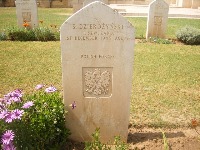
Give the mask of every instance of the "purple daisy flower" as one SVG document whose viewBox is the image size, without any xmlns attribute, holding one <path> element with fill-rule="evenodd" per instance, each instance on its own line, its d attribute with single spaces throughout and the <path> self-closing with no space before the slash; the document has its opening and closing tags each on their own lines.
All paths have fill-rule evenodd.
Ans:
<svg viewBox="0 0 200 150">
<path fill-rule="evenodd" d="M 12 97 L 11 96 L 10 101 L 17 102 L 21 102 L 21 98 L 19 97 Z"/>
<path fill-rule="evenodd" d="M 26 109 L 34 105 L 35 104 L 31 101 L 29 101 L 25 103 L 22 107 L 22 108 Z"/>
<path fill-rule="evenodd" d="M 23 114 L 24 114 L 24 110 L 14 109 L 16 110 L 13 110 L 11 114 L 12 114 L 12 119 L 20 119 L 20 121 Z"/>
<path fill-rule="evenodd" d="M 22 96 L 22 91 L 19 89 L 17 89 L 11 92 L 11 94 L 12 97 L 17 97 L 21 98 L 23 95 Z"/>
<path fill-rule="evenodd" d="M 0 99 L 0 111 L 3 110 L 7 109 L 5 108 L 5 104 L 2 103 Z"/>
<path fill-rule="evenodd" d="M 45 86 L 43 84 L 39 84 L 34 88 L 37 90 L 41 89 Z"/>
<path fill-rule="evenodd" d="M 1 102 L 7 105 L 10 105 L 12 101 L 10 95 L 8 94 L 6 95 L 4 95 L 4 97 Z"/>
<path fill-rule="evenodd" d="M 13 141 L 14 137 L 15 136 L 13 131 L 11 130 L 7 130 L 2 136 L 2 143 L 8 145 Z"/>
<path fill-rule="evenodd" d="M 47 93 L 52 93 L 58 90 L 54 87 L 52 86 L 51 86 L 45 89 L 46 94 Z"/>
<path fill-rule="evenodd" d="M 22 91 L 18 89 L 16 90 L 15 90 L 11 92 L 4 96 L 4 100 L 7 105 L 8 103 L 8 105 L 12 103 L 12 101 L 15 102 L 21 102 L 22 95 Z"/>
<path fill-rule="evenodd" d="M 2 98 L 0 98 L 0 104 L 3 104 L 4 103 L 4 99 Z"/>
<path fill-rule="evenodd" d="M 13 116 L 11 112 L 7 112 L 6 116 L 5 117 L 5 122 L 10 123 L 13 121 L 13 117 L 11 116 Z"/>
<path fill-rule="evenodd" d="M 76 105 L 76 104 L 75 100 L 73 103 L 68 106 L 72 107 L 72 109 L 75 109 Z"/>
<path fill-rule="evenodd" d="M 8 144 L 3 144 L 3 150 L 16 150 L 16 146 L 15 148 L 12 142 Z"/>
<path fill-rule="evenodd" d="M 4 119 L 7 115 L 8 114 L 7 110 L 4 110 L 0 112 L 0 119 Z"/>
</svg>

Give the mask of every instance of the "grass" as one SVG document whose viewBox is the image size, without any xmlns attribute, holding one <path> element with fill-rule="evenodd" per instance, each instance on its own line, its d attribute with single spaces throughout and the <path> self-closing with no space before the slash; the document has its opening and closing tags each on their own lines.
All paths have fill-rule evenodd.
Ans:
<svg viewBox="0 0 200 150">
<path fill-rule="evenodd" d="M 192 26 L 196 28 L 200 28 L 200 20 L 198 19 L 192 19 L 176 18 L 169 18 L 168 21 L 166 35 L 167 38 L 177 39 L 176 38 L 175 34 L 177 30 L 187 25 L 188 25 Z M 136 38 L 145 38 L 146 36 L 146 30 L 147 22 L 147 18 L 143 17 L 132 17 L 130 18 L 129 16 L 128 20 L 132 23 L 136 30 Z"/>
<path fill-rule="evenodd" d="M 131 121 L 138 126 L 143 125 L 157 127 L 162 127 L 187 126 L 191 119 L 194 118 L 200 119 L 200 59 L 200 46 L 194 46 L 175 44 L 171 44 L 167 45 L 163 44 L 147 43 L 137 43 L 135 49 L 134 71 L 133 84 L 133 91 L 131 103 Z M 2 41 L 0 44 L 0 97 L 12 90 L 18 88 L 25 90 L 25 92 L 30 92 L 38 83 L 51 84 L 62 90 L 61 73 L 60 42 L 18 42 Z M 39 20 L 44 20 L 44 25 L 48 26 L 52 24 L 60 26 L 69 15 L 72 10 L 71 9 L 61 8 L 58 9 L 54 8 L 49 9 L 45 8 L 39 8 Z M 179 28 L 188 24 L 193 26 L 199 28 L 199 20 L 195 19 L 169 19 L 168 23 L 167 38 L 175 38 L 174 32 Z M 1 15 L 0 20 L 0 31 L 6 27 L 12 25 L 16 25 L 16 21 L 15 8 L 9 8 L 0 8 Z M 134 25 L 136 29 L 136 37 L 145 37 L 146 22 L 146 18 L 128 18 Z"/>
<path fill-rule="evenodd" d="M 35 87 L 36 84 L 42 83 L 46 83 L 54 85 L 60 89 L 61 89 L 61 70 L 60 47 L 59 42 L 0 42 L 0 60 L 3 60 L 0 64 L 0 78 L 1 76 L 0 85 L 1 85 L 0 90 L 0 95 L 4 94 L 9 91 L 17 88 L 24 89 L 28 92 Z"/>
<path fill-rule="evenodd" d="M 134 67 L 133 93 L 132 96 L 132 116 L 134 121 L 137 125 L 160 126 L 186 126 L 190 122 L 192 118 L 199 118 L 200 114 L 200 102 L 199 104 L 200 96 L 200 59 L 199 61 L 200 54 L 199 50 L 200 46 L 192 46 L 169 44 L 171 45 L 155 44 L 151 44 L 148 43 L 144 44 L 137 44 L 136 49 Z"/>
<path fill-rule="evenodd" d="M 38 19 L 44 21 L 43 25 L 46 26 L 55 25 L 59 28 L 64 21 L 72 14 L 72 8 L 49 8 L 51 9 L 45 8 L 38 8 Z M 166 38 L 170 38 L 175 39 L 175 32 L 182 27 L 189 25 L 198 28 L 200 28 L 199 23 L 200 25 L 200 20 L 198 19 L 187 19 L 173 18 L 169 18 L 168 23 L 166 34 Z M 17 24 L 16 11 L 14 7 L 0 7 L 0 11 L 2 15 L 1 14 L 0 21 L 0 32 L 10 26 L 16 26 Z M 146 32 L 146 26 L 147 18 L 139 17 L 134 17 L 130 18 L 129 16 L 128 20 L 132 23 L 136 30 L 136 38 L 145 38 Z"/>
<path fill-rule="evenodd" d="M 44 25 L 49 27 L 51 25 L 57 25 L 58 27 L 68 18 L 72 11 L 72 9 L 70 8 L 50 8 L 52 9 L 44 8 L 38 8 L 38 20 L 42 20 L 44 21 Z M 16 12 L 16 8 L 14 7 L 0 7 L 1 16 L 0 19 L 0 31 L 7 28 L 8 27 L 12 26 L 16 26 L 17 24 Z"/>
<path fill-rule="evenodd" d="M 200 70 L 200 63 L 199 59 L 200 55 L 199 46 L 178 45 L 172 44 L 168 45 L 162 44 L 140 43 L 136 45 L 135 52 L 134 70 L 133 91 L 131 105 L 131 119 L 134 124 L 139 126 L 144 125 L 156 127 L 177 126 L 187 126 L 190 122 L 192 118 L 200 119 Z M 25 90 L 25 92 L 31 92 L 35 85 L 42 83 L 55 85 L 60 90 L 62 90 L 61 75 L 61 63 L 60 42 L 11 42 L 7 41 L 5 42 L 0 42 L 0 61 L 1 59 L 0 68 L 0 95 L 2 96 L 13 89 L 20 88 Z"/>
</svg>

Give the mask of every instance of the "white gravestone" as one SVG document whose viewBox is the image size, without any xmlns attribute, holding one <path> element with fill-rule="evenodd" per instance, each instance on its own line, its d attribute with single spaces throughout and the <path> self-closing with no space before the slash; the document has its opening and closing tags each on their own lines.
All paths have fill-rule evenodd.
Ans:
<svg viewBox="0 0 200 150">
<path fill-rule="evenodd" d="M 96 128 L 100 127 L 101 139 L 102 142 L 108 142 L 109 140 L 113 140 L 114 136 L 119 135 L 125 140 L 127 140 L 130 106 L 130 100 L 132 83 L 133 69 L 134 33 L 134 28 L 129 22 L 115 11 L 106 5 L 100 2 L 93 2 L 80 10 L 73 15 L 64 22 L 61 27 L 61 39 L 62 61 L 62 69 L 64 97 L 64 102 L 65 108 L 68 112 L 66 116 L 66 124 L 71 132 L 71 139 L 78 141 L 91 141 L 91 134 L 94 133 Z M 75 101 L 76 106 L 73 110 L 70 105 Z"/>
<path fill-rule="evenodd" d="M 37 4 L 35 0 L 17 0 L 15 1 L 16 9 L 17 18 L 18 26 L 22 28 L 24 23 L 28 23 L 30 27 L 30 28 L 37 27 L 38 25 L 38 21 L 37 8 Z"/>
<path fill-rule="evenodd" d="M 148 39 L 150 37 L 155 37 L 164 38 L 165 36 L 165 32 L 166 32 L 168 16 L 169 6 L 164 0 L 155 0 L 149 4 L 149 10 L 147 23 L 147 27 L 146 38 Z"/>
</svg>

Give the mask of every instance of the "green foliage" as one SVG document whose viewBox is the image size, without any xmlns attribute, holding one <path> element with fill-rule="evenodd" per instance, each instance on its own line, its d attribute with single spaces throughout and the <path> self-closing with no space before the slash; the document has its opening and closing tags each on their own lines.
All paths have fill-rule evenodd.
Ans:
<svg viewBox="0 0 200 150">
<path fill-rule="evenodd" d="M 97 128 L 93 134 L 92 133 L 93 141 L 91 142 L 85 142 L 85 146 L 84 150 L 111 150 L 111 148 L 110 148 L 105 144 L 101 143 L 100 138 L 100 128 Z"/>
<path fill-rule="evenodd" d="M 164 150 L 169 150 L 169 146 L 167 140 L 165 133 L 162 131 L 163 140 L 164 144 Z"/>
<path fill-rule="evenodd" d="M 9 27 L 11 28 L 8 28 L 7 33 L 8 31 L 8 39 L 10 39 L 12 41 L 34 41 L 35 39 L 35 35 L 33 31 L 34 30 L 30 30 L 26 28 L 13 27 Z"/>
<path fill-rule="evenodd" d="M 188 26 L 184 27 L 180 29 L 176 32 L 176 35 L 177 39 L 186 44 L 191 45 L 200 45 L 200 29 L 195 28 L 193 27 Z"/>
<path fill-rule="evenodd" d="M 174 39 L 176 38 L 175 33 L 178 29 L 187 25 L 193 26 L 197 28 L 199 28 L 199 19 L 183 18 L 168 18 L 167 28 L 166 35 L 167 38 Z M 146 33 L 147 19 L 146 17 L 127 17 L 127 18 L 134 27 L 135 29 L 135 35 L 136 39 L 146 38 L 145 37 Z"/>
<path fill-rule="evenodd" d="M 11 129 L 15 133 L 14 144 L 18 149 L 37 150 L 50 150 L 57 149 L 55 150 L 63 149 L 66 144 L 67 137 L 70 135 L 69 130 L 65 126 L 64 110 L 64 106 L 62 102 L 62 99 L 59 92 L 50 93 L 46 93 L 41 91 L 38 91 L 33 94 L 25 95 L 23 98 L 23 103 L 29 101 L 33 101 L 34 105 L 31 107 L 25 110 L 21 120 L 14 120 L 14 122 L 5 124 L 4 129 Z M 13 106 L 13 103 L 9 109 L 14 109 L 18 108 L 18 109 L 22 107 L 22 103 L 15 103 Z M 1 135 L 3 130 L 0 130 Z"/>
<path fill-rule="evenodd" d="M 156 37 L 150 37 L 149 40 L 149 42 L 153 43 L 162 44 L 173 44 L 173 42 L 167 39 L 164 39 Z"/>
<path fill-rule="evenodd" d="M 39 27 L 31 29 L 24 27 L 26 28 L 12 27 L 10 28 L 8 28 L 7 33 L 8 31 L 7 35 L 8 33 L 8 39 L 9 39 L 13 41 L 54 41 L 59 40 L 59 32 L 46 27 Z"/>
<path fill-rule="evenodd" d="M 5 32 L 0 32 L 0 41 L 7 40 L 7 36 Z"/>
<path fill-rule="evenodd" d="M 128 149 L 128 145 L 124 142 L 122 141 L 120 136 L 116 136 L 115 139 L 114 143 L 115 145 L 115 150 L 127 150 Z"/>
<path fill-rule="evenodd" d="M 71 8 L 38 8 L 38 16 L 39 20 L 45 20 L 44 24 L 48 27 L 52 24 L 57 24 L 59 28 L 62 23 L 73 13 L 73 9 Z M 187 25 L 189 25 L 199 28 L 199 19 L 183 18 L 169 18 L 168 21 L 166 35 L 167 38 L 176 38 L 175 34 L 174 34 L 178 29 Z M 2 29 L 8 26 L 15 26 L 17 23 L 16 15 L 16 11 L 15 7 L 0 7 L 1 16 L 0 19 L 0 29 Z M 135 28 L 135 34 L 136 38 L 141 38 L 145 37 L 146 33 L 147 18 L 145 17 L 127 17 L 127 18 Z"/>
<path fill-rule="evenodd" d="M 110 145 L 103 144 L 100 140 L 100 128 L 97 128 L 93 134 L 92 133 L 93 141 L 91 142 L 85 142 L 85 146 L 84 150 L 111 150 L 112 148 L 112 146 Z M 114 143 L 115 147 L 114 145 L 115 150 L 126 150 L 128 149 L 128 145 L 126 143 L 122 142 L 120 136 L 116 136 L 115 139 Z"/>
<path fill-rule="evenodd" d="M 59 40 L 59 32 L 55 32 L 46 27 L 41 27 L 33 29 L 36 37 L 37 42 L 38 41 L 54 41 Z"/>
<path fill-rule="evenodd" d="M 148 42 L 146 43 L 137 43 L 134 50 L 135 51 L 134 58 L 134 70 L 132 88 L 136 92 L 132 94 L 131 103 L 131 118 L 133 118 L 136 126 L 165 127 L 183 127 L 188 126 L 188 124 L 192 118 L 200 119 L 200 111 L 199 94 L 200 84 L 199 75 L 200 69 L 199 52 L 199 46 L 194 46 L 179 44 L 152 44 Z M 53 42 L 18 42 L 2 41 L 0 44 L 0 56 L 1 60 L 0 71 L 0 98 L 6 93 L 16 88 L 25 89 L 27 93 L 31 93 L 34 86 L 38 83 L 50 83 L 62 90 L 62 77 L 60 56 L 60 45 L 59 41 Z M 154 109 L 159 106 L 161 109 Z"/>
</svg>

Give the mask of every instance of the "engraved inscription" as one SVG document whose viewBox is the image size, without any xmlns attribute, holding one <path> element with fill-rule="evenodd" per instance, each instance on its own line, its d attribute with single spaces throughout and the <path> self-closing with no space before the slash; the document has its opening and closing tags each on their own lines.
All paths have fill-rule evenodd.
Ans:
<svg viewBox="0 0 200 150">
<path fill-rule="evenodd" d="M 83 54 L 82 53 L 81 58 L 90 59 L 98 59 L 96 58 L 103 59 L 111 59 L 115 57 L 112 55 L 87 55 Z"/>
<path fill-rule="evenodd" d="M 31 12 L 22 12 L 23 23 L 24 22 L 31 22 Z"/>
<path fill-rule="evenodd" d="M 162 16 L 154 16 L 154 25 L 161 26 L 162 22 Z"/>
<path fill-rule="evenodd" d="M 109 97 L 111 96 L 112 84 L 112 68 L 83 68 L 83 94 L 84 96 L 90 98 L 88 97 L 93 97 L 97 98 L 102 97 Z"/>
<path fill-rule="evenodd" d="M 113 24 L 107 24 L 104 23 L 100 24 L 73 24 L 73 29 L 99 29 L 106 30 L 104 29 L 111 30 L 117 30 L 125 28 L 122 26 L 124 25 L 116 24 L 111 23 Z"/>
<path fill-rule="evenodd" d="M 101 70 L 99 69 L 95 69 L 94 72 L 90 71 L 86 71 L 85 76 L 85 84 L 87 88 L 86 91 L 87 92 L 91 94 L 98 95 L 105 94 L 109 93 L 108 92 L 107 86 L 108 88 L 110 81 L 110 73 L 107 71 L 105 71 L 101 73 Z"/>
<path fill-rule="evenodd" d="M 120 24 L 113 24 L 115 23 L 107 24 L 104 23 L 100 24 L 80 24 L 76 23 L 78 24 L 71 24 L 71 25 L 70 29 L 75 31 L 79 31 L 80 30 L 84 32 L 74 32 L 77 34 L 72 35 L 68 35 L 65 39 L 68 41 L 74 40 L 77 41 L 114 41 L 122 41 L 135 40 L 130 38 L 132 37 L 125 35 L 124 35 L 122 30 L 124 30 L 124 25 Z"/>
</svg>

